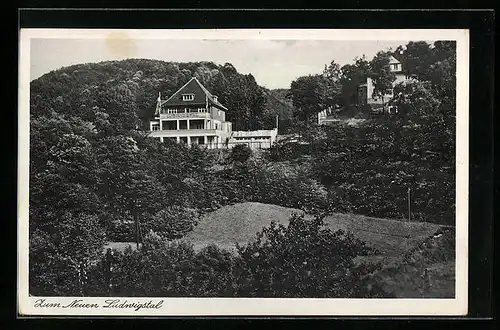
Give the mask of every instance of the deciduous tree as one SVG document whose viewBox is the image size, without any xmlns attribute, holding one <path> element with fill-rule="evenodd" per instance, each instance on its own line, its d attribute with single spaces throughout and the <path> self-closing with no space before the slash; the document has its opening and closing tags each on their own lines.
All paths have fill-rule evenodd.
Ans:
<svg viewBox="0 0 500 330">
<path fill-rule="evenodd" d="M 323 75 L 309 75 L 307 76 L 303 76 L 298 78 L 291 83 L 290 95 L 295 111 L 294 116 L 301 121 L 310 122 L 314 120 L 316 114 L 323 110 L 328 106 L 327 97 L 328 87 L 327 82 Z"/>
<path fill-rule="evenodd" d="M 370 63 L 370 75 L 372 79 L 374 88 L 372 97 L 377 98 L 381 98 L 384 104 L 386 100 L 384 99 L 385 95 L 392 93 L 393 83 L 396 79 L 395 74 L 391 71 L 389 66 L 390 58 L 390 53 L 382 51 L 377 53 Z"/>
</svg>

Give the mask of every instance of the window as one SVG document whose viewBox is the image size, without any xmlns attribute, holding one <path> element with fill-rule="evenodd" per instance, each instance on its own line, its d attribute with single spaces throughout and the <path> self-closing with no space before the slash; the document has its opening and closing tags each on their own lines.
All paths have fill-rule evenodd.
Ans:
<svg viewBox="0 0 500 330">
<path fill-rule="evenodd" d="M 182 100 L 185 101 L 190 101 L 194 100 L 194 94 L 183 94 L 182 96 Z"/>
<path fill-rule="evenodd" d="M 170 114 L 175 113 L 177 113 L 177 109 L 168 109 L 168 113 Z"/>
</svg>

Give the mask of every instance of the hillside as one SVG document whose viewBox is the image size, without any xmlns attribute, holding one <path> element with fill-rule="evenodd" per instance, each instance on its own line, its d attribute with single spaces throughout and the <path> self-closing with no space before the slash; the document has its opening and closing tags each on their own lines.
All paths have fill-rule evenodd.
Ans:
<svg viewBox="0 0 500 330">
<path fill-rule="evenodd" d="M 234 249 L 235 243 L 243 244 L 254 238 L 256 233 L 273 221 L 282 224 L 287 224 L 290 216 L 294 213 L 304 213 L 299 210 L 268 204 L 249 202 L 223 207 L 215 211 L 202 216 L 194 230 L 186 235 L 184 239 L 194 244 L 195 249 L 200 249 L 210 244 L 215 243 L 221 248 L 230 249 Z"/>
<path fill-rule="evenodd" d="M 96 111 L 108 114 L 115 128 L 133 129 L 138 123 L 148 128 L 148 121 L 154 113 L 158 93 L 161 92 L 163 98 L 168 97 L 193 77 L 197 77 L 228 109 L 226 119 L 233 122 L 234 130 L 249 129 L 273 128 L 276 113 L 285 119 L 290 112 L 289 105 L 274 93 L 258 85 L 251 74 L 242 75 L 229 63 L 218 65 L 212 62 L 195 62 L 183 63 L 144 59 L 130 59 L 118 61 L 110 61 L 73 65 L 50 72 L 31 82 L 31 113 L 35 116 L 50 116 L 53 111 L 63 115 L 76 116 L 93 122 Z"/>
</svg>

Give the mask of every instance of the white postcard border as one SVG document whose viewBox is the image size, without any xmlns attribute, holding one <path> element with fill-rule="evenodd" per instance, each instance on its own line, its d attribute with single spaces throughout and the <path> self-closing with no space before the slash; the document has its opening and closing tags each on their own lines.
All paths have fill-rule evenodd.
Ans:
<svg viewBox="0 0 500 330">
<path fill-rule="evenodd" d="M 162 316 L 261 315 L 265 316 L 278 315 L 294 316 L 305 315 L 330 316 L 381 316 L 385 315 L 410 316 L 466 315 L 468 296 L 468 180 L 469 114 L 469 31 L 446 29 L 356 30 L 300 29 L 217 29 L 209 30 L 187 29 L 154 30 L 90 29 L 20 29 L 19 66 L 18 153 L 18 313 L 23 316 L 36 315 L 81 316 Z M 29 240 L 28 215 L 29 191 L 29 130 L 30 42 L 32 38 L 80 39 L 90 38 L 110 38 L 175 39 L 282 39 L 343 40 L 457 40 L 456 159 L 456 287 L 454 299 L 328 299 L 242 298 L 147 298 L 115 297 L 31 297 L 28 292 L 29 276 L 28 272 Z M 129 303 L 144 304 L 142 308 L 105 308 L 111 299 Z M 94 305 L 98 307 L 70 307 L 75 299 L 80 304 Z M 37 305 L 53 304 L 53 307 L 34 307 Z"/>
</svg>

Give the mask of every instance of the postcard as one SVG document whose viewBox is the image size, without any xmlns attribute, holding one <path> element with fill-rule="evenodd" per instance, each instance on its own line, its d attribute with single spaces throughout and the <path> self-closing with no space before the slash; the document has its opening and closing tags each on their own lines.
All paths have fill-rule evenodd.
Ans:
<svg viewBox="0 0 500 330">
<path fill-rule="evenodd" d="M 20 316 L 409 316 L 466 315 L 468 284 L 468 181 L 469 30 L 403 29 L 399 30 L 273 29 L 178 29 L 161 30 L 91 29 L 20 29 L 18 164 L 18 312 Z"/>
</svg>

